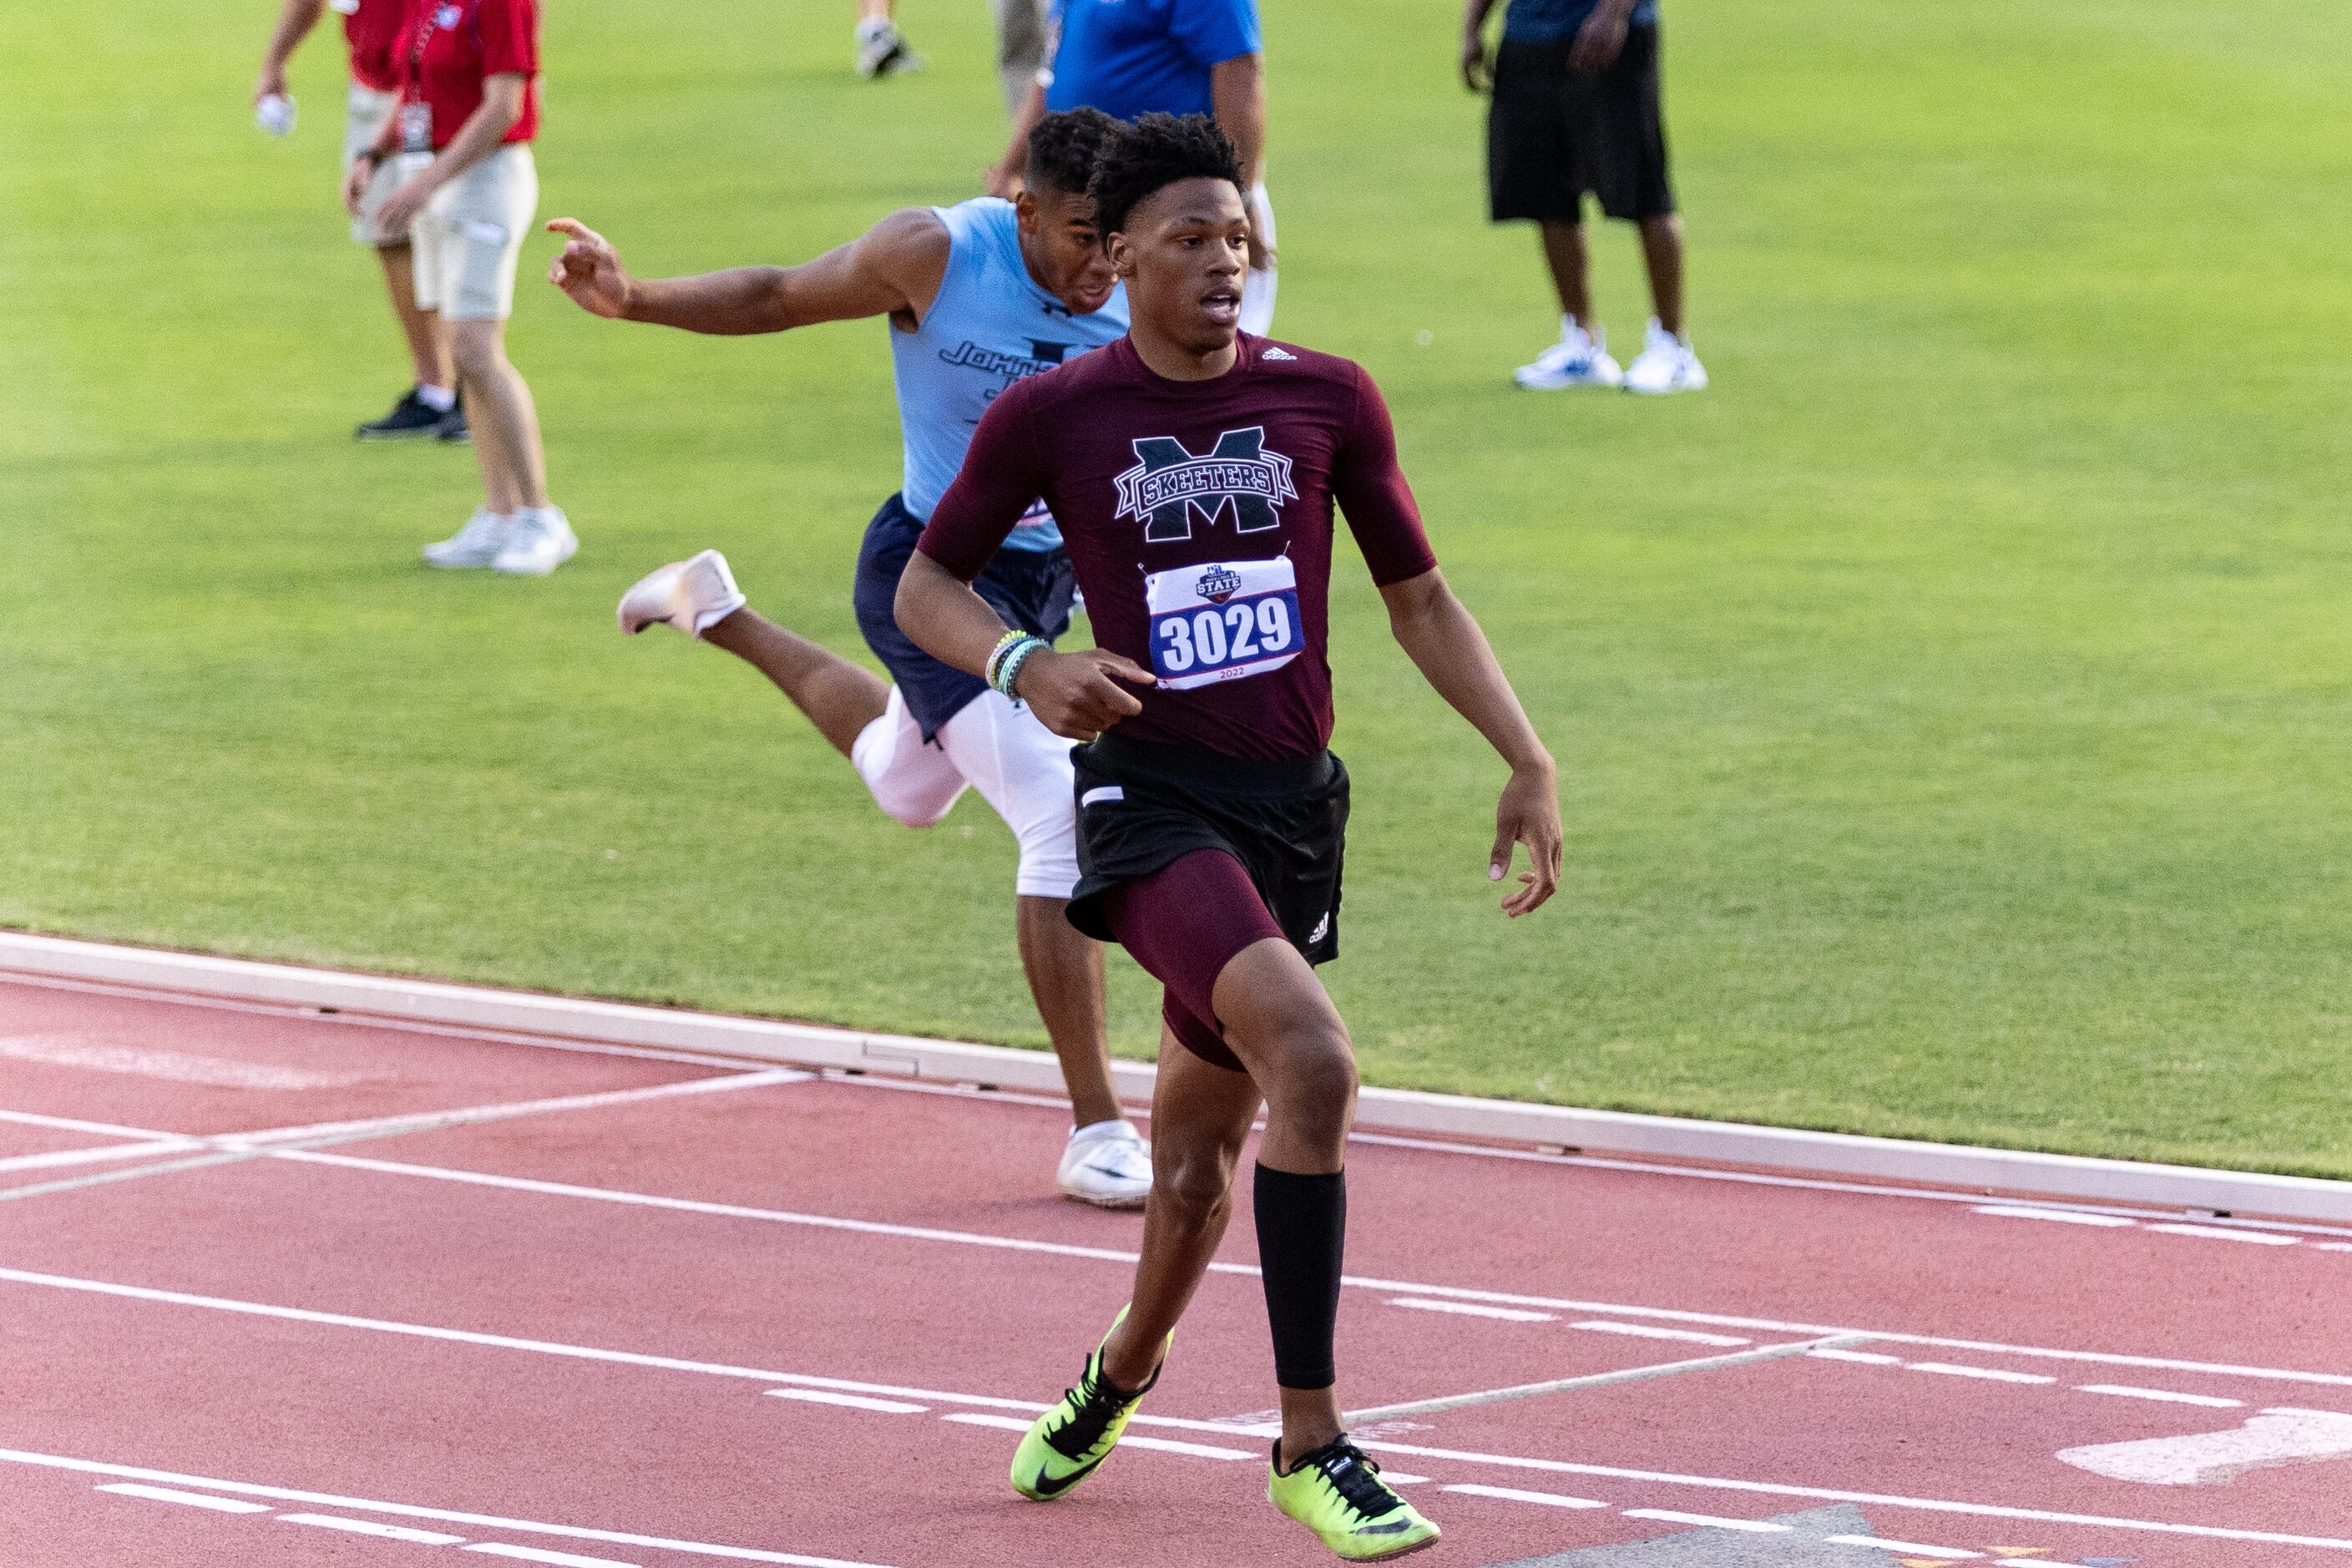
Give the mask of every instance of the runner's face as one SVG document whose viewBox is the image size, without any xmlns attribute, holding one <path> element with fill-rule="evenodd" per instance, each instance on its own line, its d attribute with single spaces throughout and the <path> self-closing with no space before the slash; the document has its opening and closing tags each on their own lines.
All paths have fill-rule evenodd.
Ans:
<svg viewBox="0 0 2352 1568">
<path fill-rule="evenodd" d="M 1118 276 L 1127 282 L 1131 315 L 1139 323 L 1195 353 L 1211 353 L 1231 344 L 1236 332 L 1248 253 L 1249 223 L 1242 195 L 1231 181 L 1206 177 L 1182 180 L 1156 192 L 1130 211 L 1124 231 L 1110 237 L 1107 247 Z"/>
<path fill-rule="evenodd" d="M 1035 280 L 1077 315 L 1089 314 L 1103 308 L 1117 282 L 1102 247 L 1091 198 L 1081 193 L 1069 193 L 1045 186 L 1024 192 L 1017 201 L 1024 259 Z"/>
</svg>

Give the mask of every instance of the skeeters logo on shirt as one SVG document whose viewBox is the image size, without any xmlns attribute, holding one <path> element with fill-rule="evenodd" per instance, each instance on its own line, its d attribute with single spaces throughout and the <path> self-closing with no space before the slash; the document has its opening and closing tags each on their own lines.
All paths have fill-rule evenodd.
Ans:
<svg viewBox="0 0 2352 1568">
<path fill-rule="evenodd" d="M 1297 496 L 1291 483 L 1291 458 L 1265 447 L 1263 426 L 1223 432 L 1210 453 L 1197 456 L 1177 439 L 1164 437 L 1135 438 L 1131 445 L 1139 462 L 1117 477 L 1118 515 L 1145 521 L 1145 542 L 1173 542 L 1192 539 L 1193 515 L 1211 527 L 1230 508 L 1236 532 L 1247 534 L 1279 527 L 1278 505 Z"/>
</svg>

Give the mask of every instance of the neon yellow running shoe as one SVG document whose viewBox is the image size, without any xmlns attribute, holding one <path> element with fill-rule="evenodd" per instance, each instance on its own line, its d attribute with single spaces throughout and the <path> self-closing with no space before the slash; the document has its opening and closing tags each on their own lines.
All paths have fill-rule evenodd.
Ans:
<svg viewBox="0 0 2352 1568">
<path fill-rule="evenodd" d="M 1108 1458 L 1141 1399 L 1158 1381 L 1158 1368 L 1141 1389 L 1129 1392 L 1113 1385 L 1102 1372 L 1102 1348 L 1109 1333 L 1088 1356 L 1077 1384 L 1032 1426 L 1017 1447 L 1011 1468 L 1011 1481 L 1017 1493 L 1032 1500 L 1049 1501 L 1065 1495 Z M 1123 1305 L 1111 1325 L 1114 1332 L 1129 1313 Z"/>
<path fill-rule="evenodd" d="M 1287 1475 L 1279 1471 L 1279 1440 L 1269 1473 L 1268 1498 L 1283 1513 L 1312 1529 L 1340 1557 L 1352 1561 L 1376 1561 L 1400 1556 L 1436 1542 L 1442 1531 L 1379 1478 L 1378 1466 L 1344 1436 L 1300 1458 Z"/>
</svg>

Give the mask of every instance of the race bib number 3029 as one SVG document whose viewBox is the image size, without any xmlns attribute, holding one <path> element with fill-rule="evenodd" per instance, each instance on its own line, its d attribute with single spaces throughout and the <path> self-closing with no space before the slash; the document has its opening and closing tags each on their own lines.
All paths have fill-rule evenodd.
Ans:
<svg viewBox="0 0 2352 1568">
<path fill-rule="evenodd" d="M 1288 663 L 1304 647 L 1295 570 L 1289 558 L 1265 560 L 1207 563 L 1147 574 L 1145 584 L 1153 669 L 1163 689 L 1183 689 L 1263 674 Z"/>
</svg>

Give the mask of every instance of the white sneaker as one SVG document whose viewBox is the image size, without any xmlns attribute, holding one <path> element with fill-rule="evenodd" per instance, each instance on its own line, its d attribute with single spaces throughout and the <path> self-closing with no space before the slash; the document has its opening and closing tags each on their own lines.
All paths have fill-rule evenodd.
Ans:
<svg viewBox="0 0 2352 1568">
<path fill-rule="evenodd" d="M 1059 1164 L 1058 1184 L 1065 1196 L 1102 1208 L 1131 1209 L 1143 1207 L 1151 1185 L 1150 1148 L 1130 1122 L 1118 1119 L 1074 1129 Z"/>
<path fill-rule="evenodd" d="M 892 21 L 885 17 L 873 17 L 861 22 L 855 32 L 857 48 L 856 64 L 859 76 L 871 79 L 920 68 L 922 61 L 912 52 Z"/>
<path fill-rule="evenodd" d="M 425 545 L 422 552 L 424 560 L 432 566 L 455 569 L 489 566 L 499 554 L 506 542 L 512 519 L 491 511 L 487 506 L 478 508 L 463 527 L 450 538 Z"/>
<path fill-rule="evenodd" d="M 667 624 L 695 638 L 748 602 L 738 588 L 726 558 L 717 550 L 705 550 L 686 561 L 665 565 L 639 580 L 621 597 L 615 613 L 622 631 L 634 636 L 652 624 Z"/>
<path fill-rule="evenodd" d="M 1534 363 L 1518 368 L 1514 374 L 1518 385 L 1532 390 L 1551 390 L 1580 386 L 1617 387 L 1624 377 L 1617 363 L 1605 350 L 1605 332 L 1591 336 L 1571 318 L 1563 316 L 1561 340 L 1543 352 Z"/>
<path fill-rule="evenodd" d="M 490 563 L 491 570 L 507 574 L 547 575 L 576 553 L 579 542 L 562 510 L 551 505 L 544 508 L 526 508 L 512 515 L 504 545 Z"/>
<path fill-rule="evenodd" d="M 1666 332 L 1654 317 L 1648 323 L 1643 352 L 1625 373 L 1622 384 L 1626 390 L 1645 395 L 1660 395 L 1705 389 L 1708 384 L 1707 376 L 1687 339 Z"/>
</svg>

